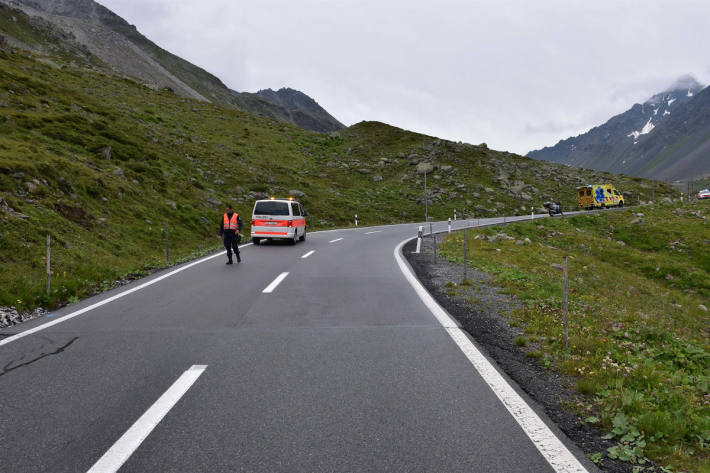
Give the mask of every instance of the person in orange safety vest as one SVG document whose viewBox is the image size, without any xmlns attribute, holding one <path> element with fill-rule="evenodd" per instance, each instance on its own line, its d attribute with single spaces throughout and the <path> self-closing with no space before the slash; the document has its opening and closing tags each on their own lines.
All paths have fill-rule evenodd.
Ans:
<svg viewBox="0 0 710 473">
<path fill-rule="evenodd" d="M 225 213 L 223 216 L 219 234 L 223 239 L 225 247 L 227 251 L 228 260 L 226 264 L 230 265 L 233 264 L 232 257 L 232 250 L 234 251 L 238 263 L 241 262 L 240 252 L 238 245 L 241 239 L 242 220 L 236 212 L 232 209 L 231 205 L 227 205 Z"/>
</svg>

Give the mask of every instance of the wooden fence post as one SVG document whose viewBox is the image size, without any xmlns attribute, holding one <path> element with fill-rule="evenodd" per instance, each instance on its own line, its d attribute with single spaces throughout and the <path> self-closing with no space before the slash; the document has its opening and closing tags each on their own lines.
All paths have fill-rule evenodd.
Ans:
<svg viewBox="0 0 710 473">
<path fill-rule="evenodd" d="M 169 230 L 168 223 L 166 220 L 165 225 L 165 233 L 166 243 L 165 250 L 166 264 L 168 265 L 170 264 L 169 249 Z"/>
<path fill-rule="evenodd" d="M 51 266 L 50 260 L 51 256 L 51 238 L 49 233 L 47 233 L 46 238 L 46 292 L 48 296 L 50 294 Z"/>
<path fill-rule="evenodd" d="M 563 313 L 564 335 L 564 347 L 566 351 L 568 347 L 568 328 L 569 322 L 568 299 L 568 257 L 565 255 L 563 263 Z"/>
<path fill-rule="evenodd" d="M 466 282 L 467 278 L 467 235 L 466 228 L 464 228 L 463 231 L 463 282 Z"/>
</svg>

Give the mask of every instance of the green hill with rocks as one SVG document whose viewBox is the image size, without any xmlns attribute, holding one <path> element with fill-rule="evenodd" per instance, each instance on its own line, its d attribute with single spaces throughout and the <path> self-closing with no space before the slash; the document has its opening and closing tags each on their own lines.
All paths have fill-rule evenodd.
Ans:
<svg viewBox="0 0 710 473">
<path fill-rule="evenodd" d="M 0 31 L 11 30 L 24 41 L 57 46 L 29 51 L 0 38 L 0 265 L 0 306 L 15 306 L 23 310 L 37 306 L 52 307 L 110 286 L 114 281 L 164 264 L 164 224 L 169 222 L 172 259 L 185 258 L 217 247 L 218 221 L 225 203 L 232 203 L 248 225 L 254 200 L 272 195 L 297 195 L 310 213 L 310 230 L 351 225 L 356 213 L 362 225 L 423 221 L 423 168 L 429 167 L 429 215 L 444 220 L 456 210 L 460 216 L 479 217 L 530 212 L 549 199 L 560 199 L 567 209 L 575 206 L 574 186 L 595 181 L 612 182 L 634 201 L 672 196 L 674 191 L 661 183 L 541 162 L 478 145 L 451 142 L 374 122 L 364 122 L 330 134 L 311 132 L 285 122 L 181 96 L 106 72 L 99 59 L 82 49 L 73 50 L 67 38 L 54 38 L 27 18 L 0 7 Z M 44 295 L 44 246 L 47 233 L 52 237 L 52 293 Z"/>
</svg>

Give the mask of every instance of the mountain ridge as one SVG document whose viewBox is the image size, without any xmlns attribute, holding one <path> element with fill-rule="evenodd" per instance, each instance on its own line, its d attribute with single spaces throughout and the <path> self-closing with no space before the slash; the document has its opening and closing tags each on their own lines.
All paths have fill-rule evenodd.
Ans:
<svg viewBox="0 0 710 473">
<path fill-rule="evenodd" d="M 18 9 L 32 16 L 40 17 L 64 32 L 69 34 L 95 56 L 103 61 L 112 71 L 138 80 L 154 87 L 168 89 L 182 96 L 227 106 L 293 123 L 315 131 L 332 131 L 343 128 L 342 124 L 321 108 L 317 110 L 289 110 L 260 96 L 233 92 L 219 78 L 205 70 L 159 47 L 120 16 L 93 0 L 0 0 L 5 5 Z"/>
<path fill-rule="evenodd" d="M 526 156 L 537 159 L 606 171 L 670 180 L 684 178 L 688 175 L 710 172 L 710 166 L 693 156 L 696 152 L 686 146 L 678 146 L 677 141 L 698 133 L 702 135 L 692 139 L 700 149 L 705 149 L 702 131 L 706 128 L 703 113 L 694 105 L 703 101 L 697 99 L 706 89 L 690 75 L 683 75 L 663 91 L 655 94 L 642 103 L 636 103 L 628 110 L 612 117 L 604 123 L 576 136 L 560 140 L 557 144 L 528 152 Z M 683 136 L 669 130 L 679 127 L 682 123 L 685 131 Z M 667 153 L 667 148 L 678 147 L 678 152 Z"/>
</svg>

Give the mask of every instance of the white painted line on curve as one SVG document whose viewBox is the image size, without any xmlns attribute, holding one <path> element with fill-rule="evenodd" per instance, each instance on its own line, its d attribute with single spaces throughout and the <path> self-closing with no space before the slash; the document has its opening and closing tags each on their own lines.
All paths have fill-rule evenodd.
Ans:
<svg viewBox="0 0 710 473">
<path fill-rule="evenodd" d="M 289 274 L 289 272 L 283 272 L 262 291 L 264 293 L 272 293 L 276 288 Z"/>
<path fill-rule="evenodd" d="M 374 231 L 366 232 L 363 234 L 367 235 L 376 233 L 380 233 L 381 231 L 382 230 L 378 230 Z"/>
<path fill-rule="evenodd" d="M 152 285 L 167 278 L 199 264 L 225 254 L 223 251 L 213 255 L 209 256 L 185 265 L 168 273 L 150 280 L 144 283 L 124 291 L 83 308 L 38 326 L 19 333 L 4 339 L 0 340 L 0 346 L 2 346 L 24 337 L 43 330 L 107 304 L 123 297 Z M 248 243 L 238 247 L 241 248 L 251 245 L 253 243 Z"/>
<path fill-rule="evenodd" d="M 471 341 L 466 334 L 445 310 L 440 306 L 419 281 L 401 255 L 401 249 L 410 239 L 401 242 L 395 249 L 394 255 L 400 269 L 407 280 L 425 305 L 432 313 L 513 417 L 543 456 L 557 473 L 588 473 L 588 471 L 541 419 L 537 414 L 513 388 Z"/>
<path fill-rule="evenodd" d="M 312 255 L 314 252 L 315 254 L 315 250 L 312 250 L 300 257 L 303 259 L 305 259 Z"/>
<path fill-rule="evenodd" d="M 333 243 L 338 241 L 343 240 L 342 236 L 341 238 L 338 238 L 330 241 L 329 243 Z"/>
<path fill-rule="evenodd" d="M 166 415 L 171 410 L 206 369 L 208 365 L 193 365 L 180 376 L 168 389 L 112 446 L 88 471 L 88 473 L 113 473 L 117 472 Z"/>
</svg>

